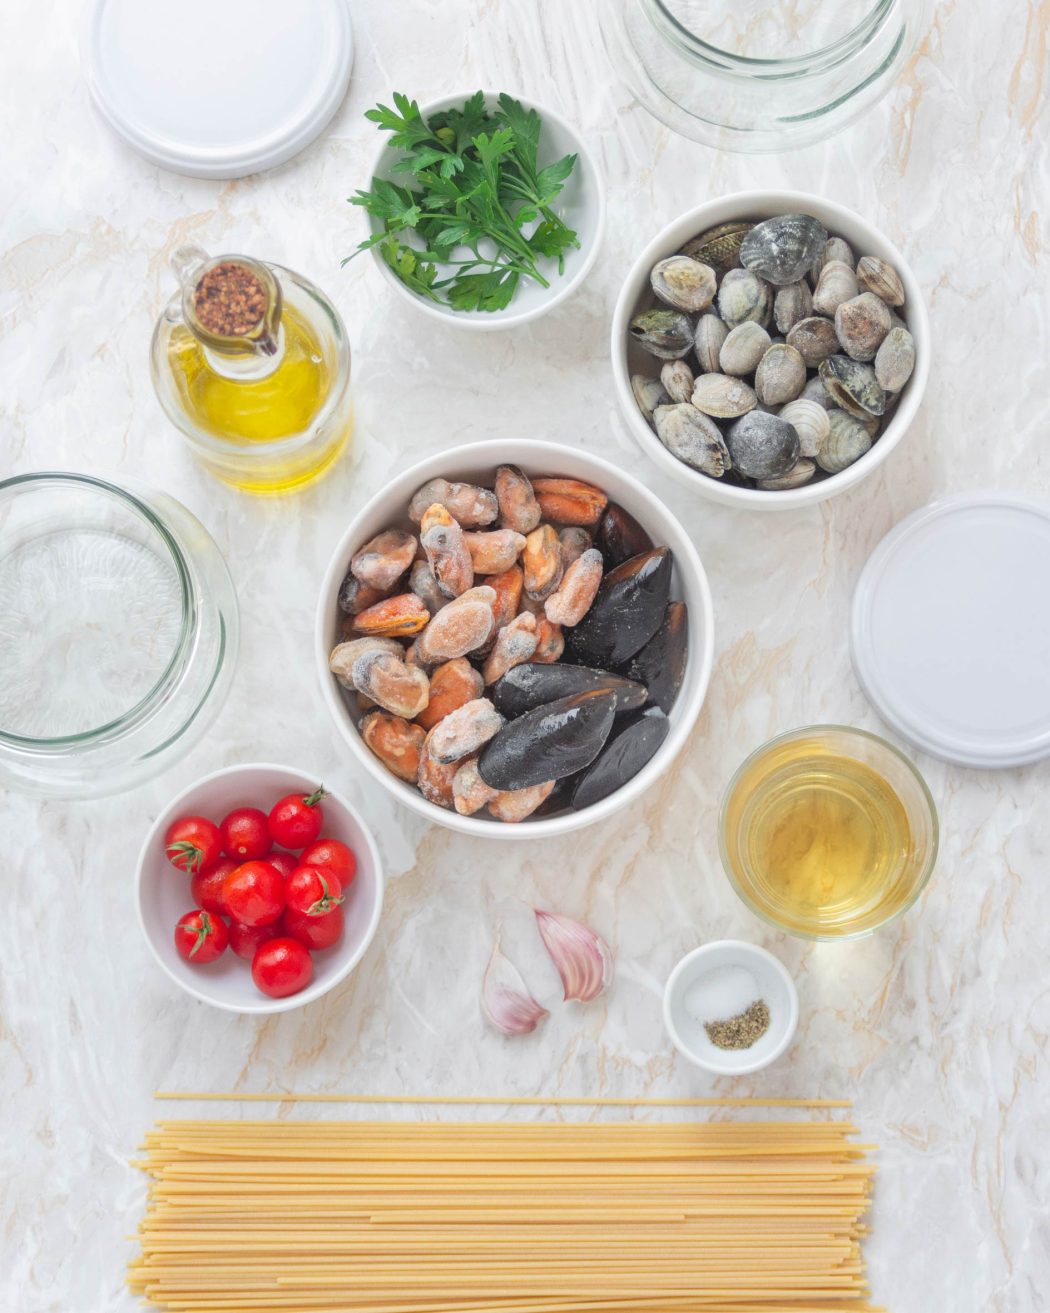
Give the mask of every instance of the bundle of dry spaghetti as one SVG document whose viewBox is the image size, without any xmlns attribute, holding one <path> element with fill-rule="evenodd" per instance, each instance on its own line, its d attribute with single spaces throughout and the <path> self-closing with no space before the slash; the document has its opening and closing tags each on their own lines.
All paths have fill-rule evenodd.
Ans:
<svg viewBox="0 0 1050 1313">
<path fill-rule="evenodd" d="M 130 1265 L 129 1286 L 159 1307 L 190 1313 L 459 1313 L 502 1310 L 514 1313 L 692 1310 L 710 1313 L 857 1313 L 869 1309 L 860 1244 L 874 1170 L 849 1123 L 823 1118 L 808 1120 L 629 1122 L 162 1121 L 146 1136 L 144 1168 L 152 1178 L 148 1208 L 140 1229 L 141 1255 Z"/>
</svg>

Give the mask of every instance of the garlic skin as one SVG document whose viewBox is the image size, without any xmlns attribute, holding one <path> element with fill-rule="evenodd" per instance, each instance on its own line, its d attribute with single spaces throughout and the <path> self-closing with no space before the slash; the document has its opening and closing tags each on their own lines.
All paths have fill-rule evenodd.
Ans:
<svg viewBox="0 0 1050 1313">
<path fill-rule="evenodd" d="M 565 1001 L 591 1002 L 604 992 L 611 980 L 613 967 L 611 952 L 603 939 L 581 923 L 560 915 L 534 909 L 540 936 L 562 980 Z"/>
<path fill-rule="evenodd" d="M 521 974 L 502 951 L 498 936 L 482 981 L 481 1005 L 484 1016 L 492 1026 L 508 1037 L 534 1033 L 539 1023 L 550 1014 L 529 992 Z"/>
</svg>

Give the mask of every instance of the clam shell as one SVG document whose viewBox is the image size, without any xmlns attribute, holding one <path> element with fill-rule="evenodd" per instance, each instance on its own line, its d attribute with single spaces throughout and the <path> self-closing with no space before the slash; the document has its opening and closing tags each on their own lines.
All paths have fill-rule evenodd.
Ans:
<svg viewBox="0 0 1050 1313">
<path fill-rule="evenodd" d="M 707 373 L 697 379 L 691 397 L 692 404 L 705 414 L 721 419 L 736 418 L 755 408 L 757 401 L 755 391 L 743 380 L 719 373 Z"/>
<path fill-rule="evenodd" d="M 845 352 L 856 360 L 867 361 L 873 360 L 882 342 L 890 330 L 891 324 L 889 309 L 883 301 L 871 292 L 865 292 L 839 305 L 835 313 L 835 330 Z"/>
<path fill-rule="evenodd" d="M 704 314 L 698 322 L 695 333 L 695 351 L 698 362 L 703 372 L 716 372 L 720 369 L 719 354 L 729 332 L 729 327 L 716 314 Z"/>
<path fill-rule="evenodd" d="M 789 402 L 799 396 L 806 383 L 807 371 L 803 358 L 795 347 L 785 344 L 772 344 L 763 356 L 756 370 L 754 385 L 758 400 L 769 407 Z"/>
<path fill-rule="evenodd" d="M 773 217 L 758 224 L 743 238 L 740 251 L 740 260 L 744 267 L 777 286 L 793 283 L 804 277 L 820 254 L 828 238 L 827 230 L 816 218 L 802 214 L 786 214 Z"/>
<path fill-rule="evenodd" d="M 714 421 L 690 404 L 659 406 L 653 414 L 658 437 L 665 447 L 679 460 L 702 473 L 718 478 L 732 467 L 730 455 L 720 430 Z"/>
<path fill-rule="evenodd" d="M 823 380 L 816 374 L 815 376 L 810 377 L 799 399 L 813 401 L 827 411 L 834 408 L 836 404 L 829 394 Z"/>
<path fill-rule="evenodd" d="M 640 411 L 647 422 L 651 424 L 653 420 L 653 411 L 658 406 L 668 403 L 670 399 L 660 379 L 648 377 L 640 374 L 633 374 L 630 381 L 633 394 Z"/>
<path fill-rule="evenodd" d="M 658 262 L 651 271 L 650 280 L 653 292 L 664 303 L 682 311 L 697 312 L 707 309 L 712 303 L 717 287 L 715 272 L 709 265 L 684 255 L 674 255 Z"/>
<path fill-rule="evenodd" d="M 772 304 L 771 290 L 768 284 L 747 269 L 731 269 L 725 274 L 718 292 L 717 303 L 720 316 L 731 327 L 750 321 L 766 326 L 769 321 Z"/>
<path fill-rule="evenodd" d="M 874 368 L 877 381 L 886 392 L 896 394 L 904 387 L 913 372 L 916 361 L 916 352 L 913 336 L 906 328 L 894 326 L 883 340 L 875 357 Z"/>
<path fill-rule="evenodd" d="M 653 309 L 634 317 L 629 327 L 629 334 L 644 350 L 661 359 L 676 359 L 685 355 L 693 347 L 693 324 L 687 315 L 682 312 L 669 309 Z"/>
<path fill-rule="evenodd" d="M 893 266 L 877 257 L 865 256 L 859 261 L 856 271 L 859 286 L 877 296 L 889 306 L 900 306 L 904 304 L 905 294 L 902 281 Z"/>
<path fill-rule="evenodd" d="M 800 453 L 799 437 L 792 425 L 775 415 L 756 410 L 735 421 L 727 432 L 726 441 L 734 468 L 747 477 L 764 480 L 783 476 L 796 464 Z"/>
<path fill-rule="evenodd" d="M 677 403 L 688 402 L 692 394 L 694 383 L 694 376 L 691 368 L 683 359 L 666 362 L 662 367 L 660 373 L 660 380 L 672 402 Z"/>
<path fill-rule="evenodd" d="M 779 411 L 779 417 L 793 426 L 798 434 L 800 445 L 800 453 L 803 458 L 813 458 L 818 454 L 830 430 L 827 410 L 816 401 L 800 398 L 790 402 Z"/>
<path fill-rule="evenodd" d="M 758 480 L 757 485 L 759 489 L 772 491 L 793 489 L 804 485 L 812 480 L 815 475 L 817 467 L 814 461 L 803 457 L 784 475 L 770 479 Z"/>
<path fill-rule="evenodd" d="M 858 362 L 845 355 L 834 355 L 820 365 L 819 373 L 831 398 L 836 405 L 857 417 L 882 416 L 886 407 L 886 393 L 878 383 L 873 367 L 869 364 Z"/>
<path fill-rule="evenodd" d="M 854 463 L 871 448 L 871 438 L 861 423 L 852 416 L 841 410 L 829 411 L 830 432 L 816 460 L 817 465 L 828 474 L 838 473 Z"/>
<path fill-rule="evenodd" d="M 751 321 L 747 321 L 732 329 L 726 337 L 719 354 L 719 365 L 722 372 L 739 377 L 747 375 L 754 371 L 771 344 L 771 339 L 767 331 L 760 325 Z"/>
<path fill-rule="evenodd" d="M 843 261 L 832 260 L 825 264 L 820 274 L 813 296 L 813 307 L 816 312 L 829 316 L 833 316 L 839 305 L 857 295 L 859 290 L 856 275 L 853 269 Z"/>
<path fill-rule="evenodd" d="M 786 342 L 798 349 L 808 367 L 816 367 L 823 361 L 840 350 L 840 344 L 832 321 L 822 316 L 810 316 L 799 321 L 787 332 Z"/>
<path fill-rule="evenodd" d="M 803 279 L 779 288 L 775 295 L 773 316 L 776 327 L 779 332 L 786 335 L 794 325 L 812 315 L 812 294 L 808 284 Z"/>
<path fill-rule="evenodd" d="M 831 236 L 826 243 L 823 250 L 814 263 L 809 273 L 812 284 L 815 286 L 825 265 L 832 261 L 838 261 L 844 263 L 852 269 L 856 267 L 856 261 L 853 251 L 847 242 L 841 237 Z"/>
<path fill-rule="evenodd" d="M 719 276 L 740 265 L 739 252 L 744 237 L 754 226 L 753 221 L 743 220 L 724 223 L 703 232 L 686 243 L 681 253 L 711 266 Z"/>
</svg>

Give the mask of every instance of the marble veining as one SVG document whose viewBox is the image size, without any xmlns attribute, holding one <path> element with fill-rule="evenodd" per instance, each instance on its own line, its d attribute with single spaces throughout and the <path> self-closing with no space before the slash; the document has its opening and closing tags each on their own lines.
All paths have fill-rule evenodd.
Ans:
<svg viewBox="0 0 1050 1313">
<path fill-rule="evenodd" d="M 4 913 L 0 916 L 0 1177 L 3 1202 L 0 1308 L 6 1313 L 131 1313 L 121 1276 L 145 1190 L 129 1159 L 162 1087 L 520 1093 L 849 1095 L 865 1134 L 883 1143 L 870 1260 L 876 1302 L 896 1312 L 1035 1313 L 1050 1306 L 1048 883 L 1050 764 L 991 775 L 918 759 L 941 809 L 942 857 L 924 899 L 901 923 L 861 943 L 817 947 L 774 934 L 742 908 L 720 872 L 714 826 L 720 793 L 741 757 L 775 731 L 828 719 L 879 729 L 851 671 L 846 642 L 849 595 L 868 552 L 902 516 L 940 494 L 989 487 L 1049 491 L 1047 5 L 1044 0 L 940 4 L 903 79 L 872 114 L 830 142 L 776 159 L 723 156 L 668 133 L 612 77 L 596 36 L 594 0 L 353 2 L 357 60 L 350 94 L 325 137 L 298 159 L 265 175 L 221 185 L 158 172 L 115 141 L 92 112 L 77 62 L 78 0 L 6 0 L 1 48 L 0 441 L 4 473 L 52 467 L 151 478 L 196 511 L 227 555 L 241 600 L 243 644 L 234 688 L 209 737 L 165 777 L 124 798 L 76 806 L 3 798 Z M 311 661 L 312 606 L 322 570 L 346 520 L 392 471 L 442 446 L 500 435 L 554 437 L 639 468 L 691 531 L 714 586 L 717 663 L 702 720 L 673 770 L 612 825 L 522 847 L 458 837 L 397 808 L 350 764 L 322 708 Z M 808 189 L 858 209 L 902 247 L 928 296 L 935 354 L 925 405 L 902 446 L 872 479 L 833 502 L 762 522 L 700 502 L 640 458 L 613 402 L 606 333 L 619 282 L 647 236 L 688 206 L 729 191 L 761 186 Z M 135 922 L 130 882 L 141 835 L 171 792 L 217 766 L 248 760 L 288 761 L 339 784 L 370 817 L 390 876 L 386 911 L 372 952 L 346 985 L 310 1008 L 263 1021 L 211 1011 L 176 992 L 152 963 Z M 604 248 L 585 289 L 547 318 L 513 333 L 471 337 L 435 326 L 392 297 L 367 259 L 339 269 L 364 227 L 344 199 L 364 181 L 376 138 L 361 113 L 396 88 L 427 98 L 480 85 L 519 91 L 557 108 L 582 129 L 608 179 L 609 213 Z M 153 322 L 172 286 L 166 260 L 186 240 L 277 259 L 323 285 L 345 316 L 353 345 L 358 425 L 354 450 L 328 482 L 294 500 L 255 501 L 218 486 L 191 462 L 152 394 L 146 353 Z M 735 1081 L 711 1079 L 677 1058 L 660 1025 L 661 983 L 684 950 L 724 934 L 749 938 L 779 953 L 797 978 L 803 1016 L 794 1048 L 769 1072 Z M 558 1004 L 557 981 L 528 921 L 531 903 L 586 919 L 615 946 L 619 971 L 609 995 L 591 1007 Z M 478 981 L 499 925 L 507 948 L 553 1015 L 533 1037 L 507 1042 L 482 1025 Z"/>
</svg>

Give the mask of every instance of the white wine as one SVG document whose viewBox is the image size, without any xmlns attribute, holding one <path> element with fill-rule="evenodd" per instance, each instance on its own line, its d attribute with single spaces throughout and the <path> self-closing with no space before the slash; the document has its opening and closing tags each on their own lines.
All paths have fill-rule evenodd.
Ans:
<svg viewBox="0 0 1050 1313">
<path fill-rule="evenodd" d="M 789 931 L 830 937 L 853 934 L 886 921 L 908 902 L 914 892 L 917 843 L 906 805 L 891 782 L 873 764 L 838 749 L 818 732 L 776 741 L 746 763 L 733 785 L 724 809 L 723 830 L 726 859 L 742 894 L 760 913 Z"/>
</svg>

